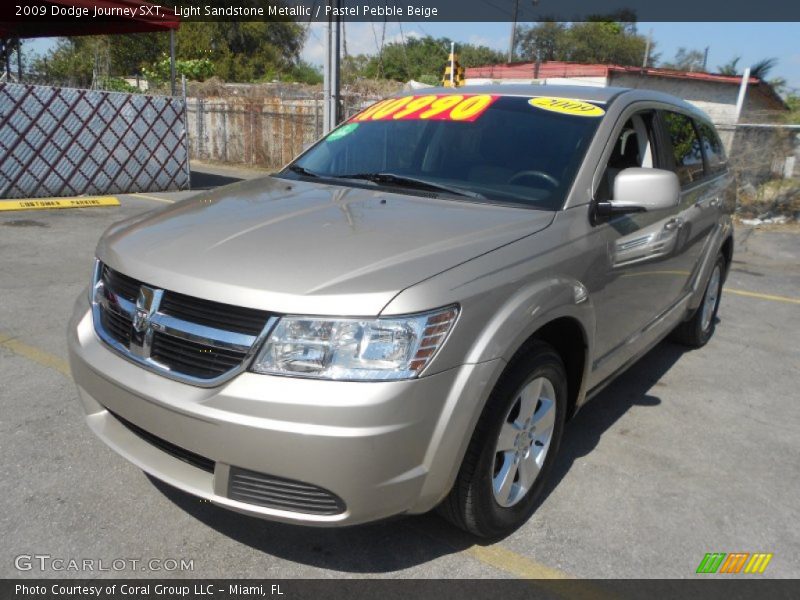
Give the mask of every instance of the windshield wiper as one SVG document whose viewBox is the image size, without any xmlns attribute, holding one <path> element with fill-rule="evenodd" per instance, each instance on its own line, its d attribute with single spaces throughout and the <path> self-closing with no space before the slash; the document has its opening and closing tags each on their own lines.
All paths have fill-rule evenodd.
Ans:
<svg viewBox="0 0 800 600">
<path fill-rule="evenodd" d="M 288 167 L 289 172 L 290 171 L 304 176 L 317 178 L 319 175 L 301 166 L 297 165 L 292 165 Z"/>
<path fill-rule="evenodd" d="M 455 195 L 483 199 L 486 199 L 482 194 L 454 186 L 450 186 L 412 177 L 390 173 L 358 173 L 360 174 L 342 175 L 338 175 L 334 178 L 348 179 L 365 180 L 379 184 L 386 184 L 394 186 L 445 192 Z"/>
</svg>

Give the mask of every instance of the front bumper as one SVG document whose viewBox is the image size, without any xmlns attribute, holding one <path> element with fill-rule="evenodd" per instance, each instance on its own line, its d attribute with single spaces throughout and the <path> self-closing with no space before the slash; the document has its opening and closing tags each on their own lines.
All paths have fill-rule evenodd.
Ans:
<svg viewBox="0 0 800 600">
<path fill-rule="evenodd" d="M 478 415 L 501 367 L 499 361 L 464 366 L 415 380 L 388 382 L 335 382 L 244 373 L 216 388 L 201 388 L 174 381 L 145 370 L 113 353 L 96 337 L 85 296 L 78 301 L 68 332 L 70 364 L 90 428 L 109 446 L 148 473 L 180 489 L 230 509 L 275 520 L 324 526 L 358 524 L 402 513 L 420 513 L 432 509 L 450 490 Z M 319 514 L 262 506 L 229 498 L 229 477 L 232 467 L 311 484 L 328 490 L 343 500 L 344 510 L 336 514 Z M 214 461 L 212 473 L 179 459 L 137 434 L 114 415 L 173 445 Z"/>
</svg>

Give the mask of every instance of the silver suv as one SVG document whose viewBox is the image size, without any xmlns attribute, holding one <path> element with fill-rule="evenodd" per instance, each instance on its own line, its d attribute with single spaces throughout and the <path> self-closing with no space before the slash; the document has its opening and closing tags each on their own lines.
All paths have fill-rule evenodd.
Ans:
<svg viewBox="0 0 800 600">
<path fill-rule="evenodd" d="M 689 346 L 701 347 L 712 335 L 722 287 L 733 252 L 731 217 L 736 195 L 720 139 L 706 116 L 678 98 L 640 90 L 578 87 L 504 86 L 427 90 L 378 102 L 337 128 L 277 174 L 211 191 L 112 226 L 99 242 L 91 289 L 79 297 L 68 333 L 71 365 L 90 428 L 108 445 L 154 477 L 224 507 L 269 519 L 319 526 L 348 525 L 439 508 L 452 522 L 480 536 L 504 535 L 529 519 L 555 460 L 566 422 L 585 402 L 668 334 Z"/>
</svg>

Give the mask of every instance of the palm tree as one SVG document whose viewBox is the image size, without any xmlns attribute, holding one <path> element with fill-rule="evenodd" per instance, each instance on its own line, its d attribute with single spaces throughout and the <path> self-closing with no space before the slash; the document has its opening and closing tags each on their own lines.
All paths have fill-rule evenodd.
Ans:
<svg viewBox="0 0 800 600">
<path fill-rule="evenodd" d="M 777 65 L 779 59 L 772 57 L 774 58 L 766 58 L 759 61 L 752 65 L 751 68 L 750 75 L 759 79 L 764 80 L 772 69 Z"/>
<path fill-rule="evenodd" d="M 729 76 L 734 76 L 738 75 L 738 70 L 737 66 L 739 61 L 741 57 L 737 56 L 727 63 L 723 65 L 717 67 L 719 74 Z"/>
<path fill-rule="evenodd" d="M 779 59 L 772 57 L 763 59 L 753 64 L 750 68 L 750 76 L 761 80 L 765 80 L 770 71 L 777 65 Z M 737 56 L 724 65 L 718 66 L 718 73 L 723 75 L 732 76 L 736 76 L 741 74 L 738 67 L 741 57 Z"/>
</svg>

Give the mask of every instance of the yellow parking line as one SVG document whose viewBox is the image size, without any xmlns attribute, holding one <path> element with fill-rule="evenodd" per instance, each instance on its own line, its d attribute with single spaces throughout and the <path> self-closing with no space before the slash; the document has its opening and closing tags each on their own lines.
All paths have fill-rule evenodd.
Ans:
<svg viewBox="0 0 800 600">
<path fill-rule="evenodd" d="M 766 300 L 795 304 L 800 304 L 800 299 L 785 296 L 766 294 L 761 293 L 729 288 L 724 288 L 724 292 L 736 295 L 761 299 Z"/>
<path fill-rule="evenodd" d="M 475 545 L 463 551 L 463 553 L 497 569 L 507 572 L 519 578 L 530 579 L 566 579 L 571 577 L 565 573 L 539 563 L 531 559 L 498 545 L 484 546 Z"/>
<path fill-rule="evenodd" d="M 613 598 L 604 589 L 600 588 L 592 583 L 580 580 L 562 571 L 547 566 L 499 545 L 495 544 L 490 546 L 473 545 L 461 553 L 520 579 L 537 580 L 535 586 L 551 593 L 557 596 L 571 600 L 604 600 Z"/>
<path fill-rule="evenodd" d="M 147 199 L 161 202 L 166 203 L 173 203 L 176 201 L 142 193 L 134 193 L 136 194 L 131 194 L 132 196 Z"/>
<path fill-rule="evenodd" d="M 97 196 L 95 197 L 51 198 L 33 198 L 13 200 L 0 200 L 0 211 L 37 210 L 42 210 L 72 208 L 83 208 L 103 206 L 118 206 L 121 204 L 116 196 Z"/>
<path fill-rule="evenodd" d="M 0 346 L 8 349 L 16 354 L 49 368 L 53 369 L 70 378 L 70 369 L 68 363 L 64 360 L 47 352 L 26 344 L 13 337 L 0 332 Z"/>
</svg>

